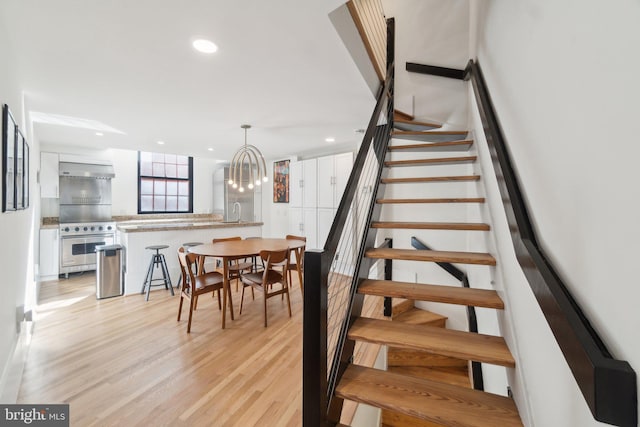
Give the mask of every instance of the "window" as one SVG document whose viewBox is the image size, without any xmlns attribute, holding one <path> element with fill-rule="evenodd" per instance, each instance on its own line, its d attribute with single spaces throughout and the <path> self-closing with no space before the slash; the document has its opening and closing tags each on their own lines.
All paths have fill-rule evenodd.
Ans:
<svg viewBox="0 0 640 427">
<path fill-rule="evenodd" d="M 193 213 L 193 158 L 179 155 L 147 152 L 138 152 L 138 213 Z"/>
</svg>

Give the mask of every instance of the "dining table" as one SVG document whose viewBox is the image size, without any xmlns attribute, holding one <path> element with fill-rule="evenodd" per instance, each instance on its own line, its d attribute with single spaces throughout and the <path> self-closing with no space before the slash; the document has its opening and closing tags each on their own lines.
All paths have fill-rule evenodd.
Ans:
<svg viewBox="0 0 640 427">
<path fill-rule="evenodd" d="M 229 261 L 256 256 L 258 256 L 262 250 L 279 251 L 286 249 L 292 250 L 300 248 L 306 245 L 306 241 L 280 238 L 254 238 L 250 239 L 236 240 L 205 244 L 189 247 L 188 252 L 203 257 L 214 257 L 223 259 L 223 298 L 222 321 L 222 330 L 226 325 L 226 314 L 227 300 L 229 303 L 231 320 L 234 320 L 234 316 L 230 285 L 229 280 Z M 300 260 L 297 260 L 298 276 L 302 277 L 301 265 Z"/>
</svg>

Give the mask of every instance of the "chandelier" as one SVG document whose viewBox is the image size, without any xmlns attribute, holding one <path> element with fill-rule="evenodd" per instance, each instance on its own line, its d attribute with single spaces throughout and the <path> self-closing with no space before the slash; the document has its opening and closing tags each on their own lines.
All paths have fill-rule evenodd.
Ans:
<svg viewBox="0 0 640 427">
<path fill-rule="evenodd" d="M 240 126 L 245 131 L 244 144 L 233 156 L 230 167 L 229 174 L 228 184 L 240 192 L 246 191 L 243 185 L 247 177 L 243 177 L 244 172 L 248 173 L 248 183 L 247 188 L 250 190 L 254 188 L 254 184 L 259 187 L 262 182 L 267 182 L 268 180 L 265 160 L 263 155 L 257 147 L 247 144 L 247 131 L 252 125 L 244 124 Z M 245 164 L 247 170 L 245 172 Z"/>
</svg>

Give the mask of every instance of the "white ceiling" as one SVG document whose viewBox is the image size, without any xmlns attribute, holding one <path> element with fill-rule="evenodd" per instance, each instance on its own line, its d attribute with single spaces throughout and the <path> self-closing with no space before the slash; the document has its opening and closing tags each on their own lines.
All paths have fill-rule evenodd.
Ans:
<svg viewBox="0 0 640 427">
<path fill-rule="evenodd" d="M 365 127 L 374 104 L 373 97 L 328 19 L 328 13 L 343 2 L 333 0 L 182 0 L 1 0 L 0 21 L 17 52 L 19 79 L 24 89 L 27 111 L 95 120 L 122 132 L 96 136 L 94 130 L 39 123 L 34 123 L 34 132 L 43 148 L 48 144 L 80 145 L 84 147 L 140 149 L 181 153 L 227 160 L 243 141 L 242 123 L 253 125 L 248 135 L 249 143 L 258 146 L 267 158 L 332 150 L 325 137 L 336 137 L 335 145 L 353 146 L 361 135 L 353 131 Z M 218 52 L 209 56 L 197 52 L 190 46 L 193 38 L 208 38 L 219 46 Z M 167 142 L 161 147 L 155 143 L 159 140 Z"/>
</svg>

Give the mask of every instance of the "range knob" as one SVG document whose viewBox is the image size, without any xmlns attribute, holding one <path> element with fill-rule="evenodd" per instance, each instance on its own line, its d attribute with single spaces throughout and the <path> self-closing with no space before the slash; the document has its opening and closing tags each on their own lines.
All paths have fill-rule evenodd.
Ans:
<svg viewBox="0 0 640 427">
<path fill-rule="evenodd" d="M 75 231 L 77 232 L 81 229 L 79 227 L 75 227 Z"/>
<path fill-rule="evenodd" d="M 85 226 L 83 229 L 83 231 L 88 231 L 88 227 Z"/>
<path fill-rule="evenodd" d="M 112 226 L 108 226 L 107 229 L 107 230 L 111 231 L 109 230 L 112 230 Z"/>
<path fill-rule="evenodd" d="M 99 226 L 98 229 L 100 231 L 104 230 L 103 229 L 103 226 Z"/>
<path fill-rule="evenodd" d="M 94 231 L 95 229 L 95 227 L 93 226 L 91 226 L 91 231 Z"/>
<path fill-rule="evenodd" d="M 69 230 L 69 227 L 65 227 L 64 230 L 65 232 L 69 232 L 70 228 Z"/>
</svg>

